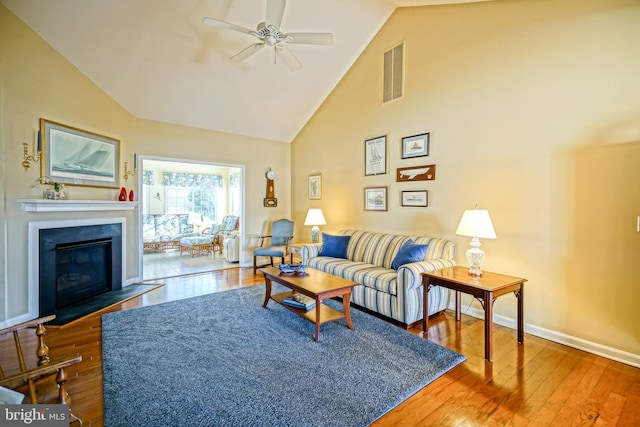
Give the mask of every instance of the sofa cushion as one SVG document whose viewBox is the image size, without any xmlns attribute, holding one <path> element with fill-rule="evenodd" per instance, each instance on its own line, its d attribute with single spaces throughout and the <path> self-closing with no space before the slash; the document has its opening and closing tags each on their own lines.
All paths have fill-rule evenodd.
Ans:
<svg viewBox="0 0 640 427">
<path fill-rule="evenodd" d="M 322 233 L 322 237 L 323 245 L 319 255 L 320 256 L 339 258 L 345 259 L 347 256 L 347 247 L 351 236 L 336 236 Z"/>
<path fill-rule="evenodd" d="M 376 265 L 390 269 L 392 260 L 397 252 L 404 242 L 410 239 L 408 236 L 394 235 L 390 234 L 353 230 L 346 230 L 340 233 L 343 235 L 350 235 L 351 239 L 348 245 L 347 252 L 347 259 L 359 262 L 363 262 Z"/>
<path fill-rule="evenodd" d="M 408 263 L 415 262 L 423 261 L 429 245 L 420 245 L 416 244 L 413 240 L 409 240 L 403 244 L 391 263 L 391 269 L 396 270 L 401 266 Z"/>
<path fill-rule="evenodd" d="M 351 261 L 340 258 L 319 256 L 309 259 L 308 267 L 322 271 L 360 284 L 372 289 L 393 295 L 397 295 L 397 272 L 395 271 L 371 264 Z"/>
</svg>

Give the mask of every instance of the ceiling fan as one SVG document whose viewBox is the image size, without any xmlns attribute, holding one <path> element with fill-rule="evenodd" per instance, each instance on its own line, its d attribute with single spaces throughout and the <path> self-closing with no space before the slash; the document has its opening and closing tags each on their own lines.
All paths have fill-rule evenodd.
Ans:
<svg viewBox="0 0 640 427">
<path fill-rule="evenodd" d="M 286 0 L 267 0 L 266 7 L 266 16 L 265 21 L 258 24 L 255 30 L 251 30 L 241 26 L 218 20 L 206 17 L 202 21 L 204 24 L 220 28 L 232 30 L 251 35 L 259 39 L 260 41 L 249 46 L 230 58 L 233 62 L 242 62 L 266 46 L 273 47 L 276 55 L 292 70 L 297 70 L 303 66 L 300 62 L 287 47 L 287 44 L 298 44 L 333 45 L 333 33 L 284 33 L 280 27 L 284 12 Z"/>
</svg>

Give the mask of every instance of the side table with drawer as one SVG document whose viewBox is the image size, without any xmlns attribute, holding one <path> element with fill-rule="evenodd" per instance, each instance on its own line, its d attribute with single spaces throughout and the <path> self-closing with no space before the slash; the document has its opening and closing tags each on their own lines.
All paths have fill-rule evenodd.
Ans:
<svg viewBox="0 0 640 427">
<path fill-rule="evenodd" d="M 301 262 L 301 254 L 303 246 L 308 244 L 310 243 L 294 243 L 289 245 L 289 247 L 290 263 L 294 263 L 294 256 L 296 256 L 297 260 L 297 262 Z"/>
</svg>

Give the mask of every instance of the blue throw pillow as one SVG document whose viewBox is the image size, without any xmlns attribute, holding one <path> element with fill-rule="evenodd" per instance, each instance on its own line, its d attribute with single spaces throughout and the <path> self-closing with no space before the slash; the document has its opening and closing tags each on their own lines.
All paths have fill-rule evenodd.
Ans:
<svg viewBox="0 0 640 427">
<path fill-rule="evenodd" d="M 338 236 L 322 233 L 322 239 L 323 245 L 321 250 L 318 256 L 325 256 L 329 257 L 342 258 L 346 259 L 347 255 L 347 246 L 349 242 L 351 236 Z"/>
<path fill-rule="evenodd" d="M 427 250 L 429 245 L 423 245 L 415 244 L 414 240 L 410 240 L 405 242 L 396 255 L 393 260 L 391 266 L 392 269 L 396 270 L 405 264 L 424 260 Z"/>
</svg>

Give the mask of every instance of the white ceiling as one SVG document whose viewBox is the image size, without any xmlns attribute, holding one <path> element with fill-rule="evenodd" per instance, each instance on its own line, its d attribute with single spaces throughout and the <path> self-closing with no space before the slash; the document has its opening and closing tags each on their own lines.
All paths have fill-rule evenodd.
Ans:
<svg viewBox="0 0 640 427">
<path fill-rule="evenodd" d="M 10 10 L 90 79 L 135 117 L 287 142 L 293 139 L 351 66 L 396 7 L 469 2 L 474 0 L 288 0 L 281 26 L 284 32 L 333 32 L 334 46 L 291 45 L 290 49 L 303 64 L 301 70 L 291 71 L 279 60 L 275 65 L 273 51 L 265 48 L 240 64 L 227 59 L 256 41 L 252 36 L 201 24 L 205 16 L 252 29 L 265 18 L 266 0 L 0 0 Z"/>
</svg>

